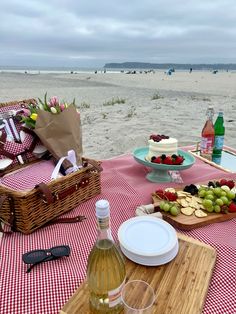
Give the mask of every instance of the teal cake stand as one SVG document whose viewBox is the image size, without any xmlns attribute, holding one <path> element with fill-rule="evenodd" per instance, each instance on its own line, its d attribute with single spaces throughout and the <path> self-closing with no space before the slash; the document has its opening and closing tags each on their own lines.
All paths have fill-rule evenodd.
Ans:
<svg viewBox="0 0 236 314">
<path fill-rule="evenodd" d="M 136 161 L 144 166 L 152 168 L 152 172 L 151 170 L 146 176 L 147 179 L 152 182 L 171 182 L 172 180 L 171 175 L 170 177 L 169 171 L 179 171 L 184 170 L 189 168 L 195 163 L 195 159 L 192 154 L 189 153 L 185 151 L 179 149 L 178 154 L 183 156 L 185 159 L 182 165 L 172 165 L 158 164 L 150 162 L 146 160 L 146 157 L 148 153 L 148 147 L 140 147 L 142 148 L 138 148 L 133 152 L 133 156 Z"/>
</svg>

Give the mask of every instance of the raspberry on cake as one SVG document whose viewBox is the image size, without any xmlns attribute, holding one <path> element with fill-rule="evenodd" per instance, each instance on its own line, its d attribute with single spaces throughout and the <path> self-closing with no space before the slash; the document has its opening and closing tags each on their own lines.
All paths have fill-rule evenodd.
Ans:
<svg viewBox="0 0 236 314">
<path fill-rule="evenodd" d="M 149 139 L 148 142 L 149 146 L 149 150 L 147 155 L 146 158 L 149 161 L 151 161 L 152 157 L 157 157 L 162 155 L 171 156 L 174 154 L 178 155 L 177 154 L 178 146 L 178 140 L 174 138 L 172 138 L 168 136 L 162 135 L 158 135 L 152 134 Z"/>
</svg>

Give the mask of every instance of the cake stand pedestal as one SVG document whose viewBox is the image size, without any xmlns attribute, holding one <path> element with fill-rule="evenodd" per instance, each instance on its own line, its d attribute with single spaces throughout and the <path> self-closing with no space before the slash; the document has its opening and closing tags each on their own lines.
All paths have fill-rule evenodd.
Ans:
<svg viewBox="0 0 236 314">
<path fill-rule="evenodd" d="M 170 175 L 168 170 L 156 169 L 154 169 L 146 175 L 146 177 L 149 181 L 154 182 L 171 182 L 172 180 L 171 175 Z"/>
<path fill-rule="evenodd" d="M 143 148 L 138 148 L 133 152 L 133 156 L 135 160 L 139 163 L 144 165 L 144 166 L 152 168 L 152 172 L 151 170 L 146 176 L 147 179 L 152 182 L 172 182 L 172 178 L 168 171 L 179 171 L 184 170 L 189 168 L 195 163 L 195 159 L 192 154 L 189 153 L 185 151 L 179 149 L 178 154 L 183 156 L 185 160 L 184 161 L 182 165 L 173 165 L 157 164 L 146 160 L 146 157 L 148 153 L 148 147 L 141 147 Z"/>
</svg>

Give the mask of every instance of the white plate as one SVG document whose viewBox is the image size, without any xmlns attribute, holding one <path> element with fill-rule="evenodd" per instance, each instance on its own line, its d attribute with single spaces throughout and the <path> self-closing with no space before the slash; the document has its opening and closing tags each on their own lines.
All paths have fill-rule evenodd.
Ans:
<svg viewBox="0 0 236 314">
<path fill-rule="evenodd" d="M 165 256 L 157 256 L 145 257 L 139 256 L 128 251 L 120 244 L 121 251 L 122 251 L 125 256 L 134 262 L 142 265 L 149 266 L 158 266 L 163 265 L 169 262 L 175 258 L 178 253 L 179 247 L 178 241 L 177 241 L 175 246 L 169 253 L 164 255 Z"/>
<path fill-rule="evenodd" d="M 177 235 L 175 229 L 168 223 L 158 218 L 147 216 L 137 216 L 139 217 L 134 217 L 124 222 L 120 227 L 118 231 L 118 237 L 119 241 L 123 248 L 132 253 L 142 256 L 159 256 L 169 252 L 175 247 L 177 240 Z"/>
<path fill-rule="evenodd" d="M 40 155 L 46 152 L 47 151 L 46 147 L 40 144 L 37 144 L 34 150 L 33 151 L 34 154 L 38 154 Z M 20 132 L 20 136 L 21 142 L 23 142 L 26 136 L 26 134 L 22 129 Z"/>
<path fill-rule="evenodd" d="M 0 170 L 3 170 L 9 166 L 13 161 L 14 160 L 7 158 L 3 158 L 5 159 L 1 159 L 0 162 Z"/>
</svg>

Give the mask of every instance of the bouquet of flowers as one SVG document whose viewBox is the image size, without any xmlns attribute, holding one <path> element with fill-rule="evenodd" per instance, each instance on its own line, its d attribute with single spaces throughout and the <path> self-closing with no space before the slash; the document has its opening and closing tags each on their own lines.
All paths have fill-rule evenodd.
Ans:
<svg viewBox="0 0 236 314">
<path fill-rule="evenodd" d="M 41 110 L 47 111 L 53 114 L 57 114 L 62 112 L 63 111 L 71 105 L 75 106 L 75 98 L 71 104 L 69 104 L 66 102 L 60 102 L 58 97 L 56 96 L 51 97 L 49 101 L 47 101 L 47 92 L 44 97 L 44 101 L 42 101 L 39 97 L 38 99 L 38 103 L 32 104 L 31 104 L 26 108 L 22 110 L 23 115 L 21 117 L 21 121 L 25 123 L 26 126 L 32 129 L 34 129 L 38 115 L 38 111 Z"/>
<path fill-rule="evenodd" d="M 60 102 L 57 96 L 52 96 L 48 102 L 46 93 L 43 101 L 39 98 L 37 104 L 30 104 L 28 108 L 24 108 L 21 118 L 22 122 L 24 122 L 27 127 L 32 129 L 40 139 L 42 143 L 54 157 L 57 160 L 67 156 L 69 151 L 75 151 L 76 165 L 81 165 L 82 161 L 82 137 L 80 115 L 75 106 L 75 100 L 70 104 L 64 102 Z M 73 166 L 70 161 L 66 160 L 62 163 L 65 169 Z"/>
</svg>

